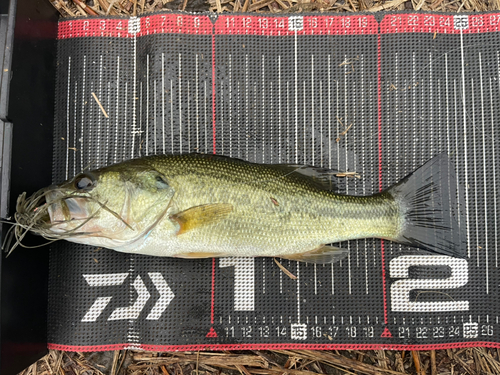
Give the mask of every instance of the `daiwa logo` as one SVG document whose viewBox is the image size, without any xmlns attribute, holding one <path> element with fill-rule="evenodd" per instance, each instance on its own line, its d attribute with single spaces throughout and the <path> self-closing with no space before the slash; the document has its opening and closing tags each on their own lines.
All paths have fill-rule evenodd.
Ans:
<svg viewBox="0 0 500 375">
<path fill-rule="evenodd" d="M 137 293 L 136 300 L 129 306 L 117 308 L 110 315 L 107 320 L 124 320 L 137 319 L 151 296 L 144 283 L 141 277 L 137 276 L 132 285 Z M 175 296 L 160 272 L 152 272 L 147 274 L 155 286 L 160 296 L 146 318 L 148 320 L 158 320 L 169 305 Z M 113 273 L 108 274 L 83 275 L 89 286 L 96 287 L 117 286 L 123 284 L 129 273 Z M 111 300 L 113 296 L 106 296 L 102 297 L 98 297 L 82 319 L 81 322 L 95 322 L 105 309 Z"/>
</svg>

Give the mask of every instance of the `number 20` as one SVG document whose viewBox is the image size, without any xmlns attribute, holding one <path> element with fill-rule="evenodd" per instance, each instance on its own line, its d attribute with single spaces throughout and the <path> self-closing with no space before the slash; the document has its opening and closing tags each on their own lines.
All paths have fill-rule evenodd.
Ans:
<svg viewBox="0 0 500 375">
<path fill-rule="evenodd" d="M 423 312 L 432 311 L 436 312 L 441 311 L 465 311 L 469 310 L 469 301 L 452 301 L 424 302 L 410 301 L 410 291 L 417 289 L 425 290 L 454 289 L 465 285 L 468 281 L 468 272 L 467 261 L 464 259 L 458 259 L 446 256 L 402 256 L 391 260 L 390 265 L 390 278 L 402 278 L 406 279 L 393 282 L 390 289 L 392 311 L 408 311 Z M 448 266 L 451 270 L 451 277 L 444 279 L 408 279 L 409 275 L 409 268 L 413 266 Z"/>
</svg>

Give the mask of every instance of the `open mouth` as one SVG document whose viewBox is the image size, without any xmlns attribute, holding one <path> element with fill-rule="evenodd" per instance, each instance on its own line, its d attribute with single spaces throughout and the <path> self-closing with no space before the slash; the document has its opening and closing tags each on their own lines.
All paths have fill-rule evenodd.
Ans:
<svg viewBox="0 0 500 375">
<path fill-rule="evenodd" d="M 76 220 L 86 220 L 89 216 L 86 207 L 86 199 L 78 197 L 70 197 L 64 196 L 60 191 L 49 191 L 45 193 L 46 207 L 47 207 L 48 222 L 54 225 L 65 223 Z M 43 220 L 47 220 L 45 216 Z"/>
</svg>

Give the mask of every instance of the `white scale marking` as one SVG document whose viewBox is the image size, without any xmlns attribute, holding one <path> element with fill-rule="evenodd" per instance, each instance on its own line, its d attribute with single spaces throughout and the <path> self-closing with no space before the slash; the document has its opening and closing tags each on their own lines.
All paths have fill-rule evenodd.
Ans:
<svg viewBox="0 0 500 375">
<path fill-rule="evenodd" d="M 319 82 L 320 106 L 320 125 L 319 129 L 320 151 L 320 163 L 321 167 L 324 167 L 323 146 L 323 123 L 324 125 L 323 118 L 323 94 L 322 81 Z M 314 148 L 313 151 L 314 153 Z"/>
<path fill-rule="evenodd" d="M 250 157 L 249 156 L 249 118 L 250 117 L 249 112 L 249 103 L 248 90 L 249 84 L 248 79 L 249 75 L 248 70 L 248 55 L 249 54 L 245 55 L 245 107 L 246 111 L 245 122 L 245 131 L 246 153 L 246 158 Z"/>
<path fill-rule="evenodd" d="M 188 150 L 188 152 L 191 152 L 191 120 L 190 116 L 191 112 L 190 107 L 191 102 L 190 97 L 191 97 L 190 86 L 190 80 L 187 80 L 187 120 L 186 125 L 187 129 L 186 129 L 188 140 L 187 144 Z"/>
<path fill-rule="evenodd" d="M 106 124 L 105 145 L 105 159 L 104 161 L 106 164 L 109 163 L 109 143 L 110 145 L 109 139 L 110 131 L 109 131 L 111 124 L 111 118 L 109 117 L 105 120 L 107 120 Z M 107 98 L 107 113 L 110 114 L 111 112 L 111 83 L 112 82 L 108 81 Z"/>
<path fill-rule="evenodd" d="M 445 74 L 446 92 L 445 96 L 446 100 L 446 118 L 447 138 L 447 154 L 450 155 L 450 134 L 449 132 L 450 128 L 450 124 L 449 119 L 450 121 L 449 112 L 449 99 L 448 78 L 448 68 L 447 55 L 445 52 Z M 458 217 L 460 216 L 459 214 Z"/>
<path fill-rule="evenodd" d="M 295 49 L 294 60 L 295 58 L 295 63 L 294 67 L 295 71 L 295 163 L 297 164 L 299 163 L 298 158 L 298 73 L 297 54 L 298 56 L 297 49 L 297 31 L 295 31 L 294 45 Z"/>
<path fill-rule="evenodd" d="M 70 145 L 69 141 L 70 135 L 70 118 L 69 114 L 70 110 L 70 92 L 71 70 L 71 57 L 72 56 L 68 57 L 68 70 L 67 91 L 67 95 L 66 122 L 66 166 L 65 179 L 67 180 L 69 176 L 68 177 L 69 165 L 69 149 Z"/>
<path fill-rule="evenodd" d="M 487 187 L 486 180 L 487 182 L 486 165 L 486 153 L 485 130 L 484 101 L 483 88 L 482 62 L 481 57 L 481 52 L 479 52 L 479 62 L 480 80 L 481 102 L 482 135 L 483 163 L 483 173 L 484 213 L 484 224 L 485 242 L 483 247 L 483 251 L 485 255 L 485 272 L 486 294 L 489 294 L 489 273 L 488 242 L 488 217 L 487 194 Z M 479 252 L 479 246 L 478 249 Z"/>
<path fill-rule="evenodd" d="M 162 68 L 161 66 L 162 72 L 162 146 L 163 154 L 167 153 L 166 152 L 165 145 L 165 68 L 164 53 L 162 53 Z"/>
<path fill-rule="evenodd" d="M 348 115 L 347 110 L 348 106 L 347 87 L 347 65 L 344 65 L 344 124 L 345 130 L 348 126 Z M 348 280 L 349 278 L 348 286 L 349 294 L 352 294 L 352 288 L 351 265 L 351 260 L 350 241 L 347 241 L 347 245 L 348 255 L 347 259 L 348 261 Z M 348 132 L 344 136 L 344 142 L 346 146 L 344 147 L 345 153 L 345 171 L 348 171 L 348 156 L 347 152 L 348 136 Z M 348 195 L 349 191 L 348 190 L 348 183 L 346 183 L 346 194 Z M 348 60 L 347 59 L 347 55 L 345 55 L 344 61 Z"/>
<path fill-rule="evenodd" d="M 278 132 L 279 130 L 278 136 L 279 144 L 278 163 L 282 163 L 282 147 L 281 149 L 282 141 L 281 143 L 282 135 L 282 117 L 281 112 L 282 108 L 281 99 L 281 57 L 279 54 L 278 59 L 278 112 Z"/>
<path fill-rule="evenodd" d="M 170 83 L 170 98 L 171 112 L 170 110 L 171 118 L 171 131 L 170 135 L 171 141 L 171 152 L 174 153 L 174 134 L 173 115 L 174 111 L 173 110 L 173 100 L 174 102 L 173 93 L 173 81 L 171 78 Z"/>
<path fill-rule="evenodd" d="M 143 105 L 142 101 L 143 97 L 143 82 L 140 82 L 140 86 L 139 105 L 139 132 L 141 140 L 139 144 L 139 154 L 141 157 L 142 153 L 142 111 Z"/>
<path fill-rule="evenodd" d="M 478 218 L 477 190 L 477 175 L 476 152 L 476 126 L 475 105 L 474 82 L 474 78 L 471 78 L 471 92 L 472 114 L 472 119 L 473 141 L 473 159 L 474 181 L 474 209 L 475 217 Z M 476 266 L 478 267 L 480 266 L 479 251 L 479 227 L 476 222 L 475 228 L 476 230 Z M 468 189 L 470 184 L 467 184 Z M 465 137 L 465 131 L 464 134 Z"/>
<path fill-rule="evenodd" d="M 205 153 L 208 153 L 208 128 L 207 103 L 208 98 L 207 93 L 207 82 L 205 79 L 204 84 L 204 130 L 205 134 L 204 137 L 205 149 Z"/>
<path fill-rule="evenodd" d="M 300 262 L 296 262 L 296 273 L 297 280 L 296 278 L 297 290 L 297 323 L 300 324 Z"/>
<path fill-rule="evenodd" d="M 365 151 L 365 136 L 364 132 L 365 126 L 365 115 L 364 111 L 365 105 L 364 92 L 365 94 L 364 71 L 364 55 L 361 55 L 361 90 L 362 100 L 361 109 L 362 113 L 361 122 L 361 149 Z M 365 294 L 369 295 L 368 280 L 368 263 L 367 256 L 368 258 L 367 249 L 367 239 L 363 240 L 364 244 L 364 258 L 365 280 Z M 362 178 L 362 189 L 363 195 L 366 195 L 366 178 Z M 361 174 L 365 177 L 365 160 L 366 159 L 362 158 Z"/>
<path fill-rule="evenodd" d="M 315 145 L 314 136 L 315 138 L 314 130 L 315 132 L 315 127 L 314 120 L 315 120 L 314 111 L 315 111 L 314 104 L 314 55 L 311 55 L 311 164 L 314 165 Z"/>
<path fill-rule="evenodd" d="M 317 295 L 317 266 L 318 265 L 314 264 L 314 294 Z"/>
<path fill-rule="evenodd" d="M 145 149 L 145 153 L 146 157 L 149 153 L 148 151 L 149 139 L 149 112 L 148 114 L 149 108 L 149 54 L 147 54 L 147 66 L 146 73 L 147 71 L 146 88 L 146 136 Z"/>
<path fill-rule="evenodd" d="M 221 132 L 223 135 L 221 137 L 221 153 L 224 154 L 224 144 L 225 146 L 224 139 L 224 104 L 223 97 L 224 93 L 223 88 L 223 83 L 222 79 L 220 85 L 221 86 L 220 99 L 221 106 L 220 104 L 221 111 L 220 120 L 221 127 L 220 125 Z"/>
<path fill-rule="evenodd" d="M 116 89 L 116 99 L 115 103 L 116 105 L 115 112 L 116 116 L 115 123 L 115 132 L 114 136 L 115 140 L 114 145 L 114 155 L 113 162 L 116 163 L 117 161 L 117 144 L 118 134 L 119 112 L 119 97 L 120 75 L 120 56 L 118 56 L 117 59 L 117 68 Z"/>
<path fill-rule="evenodd" d="M 229 75 L 229 82 L 228 86 L 229 96 L 229 146 L 230 147 L 229 152 L 229 156 L 232 157 L 232 150 L 233 146 L 232 137 L 232 56 L 233 55 L 229 54 L 229 62 L 228 60 L 229 67 L 228 71 Z"/>
<path fill-rule="evenodd" d="M 180 52 L 179 54 L 179 59 L 178 57 L 179 63 L 178 61 L 179 67 L 178 86 L 179 94 L 178 99 L 179 97 L 179 106 L 178 104 L 179 110 L 179 143 L 180 151 L 178 152 L 182 153 L 183 151 L 182 138 L 182 80 L 181 82 L 182 74 L 182 56 Z"/>
<path fill-rule="evenodd" d="M 97 165 L 98 167 L 102 165 L 100 157 L 100 150 L 101 128 L 101 118 L 103 115 L 101 112 L 97 117 L 97 124 L 98 122 L 97 130 L 97 134 L 96 138 L 97 142 L 96 153 Z M 99 92 L 98 97 L 101 102 L 102 98 L 102 76 L 103 62 L 102 60 L 103 58 L 101 54 L 100 56 L 99 80 Z"/>
<path fill-rule="evenodd" d="M 429 73 L 430 77 L 429 78 L 430 82 L 429 89 L 429 113 L 430 135 L 430 155 L 433 155 L 434 152 L 433 147 L 434 147 L 433 142 L 433 93 L 432 89 L 433 85 L 432 80 L 432 53 L 429 53 Z M 422 96 L 424 93 L 424 89 L 422 86 Z"/>
<path fill-rule="evenodd" d="M 265 70 L 264 59 L 264 55 L 262 55 L 261 71 L 262 85 L 262 163 L 266 162 L 265 161 L 265 108 Z"/>
<path fill-rule="evenodd" d="M 495 142 L 496 142 L 495 135 L 495 127 L 493 110 L 494 106 L 493 101 L 493 97 L 491 79 L 490 77 L 490 108 L 491 132 L 492 154 L 492 160 L 493 182 L 493 196 L 494 210 L 495 214 L 494 217 L 495 237 L 494 235 L 495 243 L 495 267 L 498 267 L 498 246 L 497 223 L 497 202 L 496 177 Z"/>
<path fill-rule="evenodd" d="M 331 57 L 332 56 L 328 55 L 328 133 L 329 155 L 329 169 L 333 168 L 332 167 L 331 164 L 332 156 L 331 152 L 332 150 L 332 146 L 331 125 Z"/>
<path fill-rule="evenodd" d="M 77 101 L 78 87 L 78 83 L 76 80 L 75 84 L 75 88 L 74 91 L 75 95 L 74 102 L 74 120 L 73 139 L 73 147 L 75 147 L 76 149 L 77 143 Z M 73 176 L 76 175 L 76 152 L 73 152 Z M 108 98 L 108 103 L 109 101 L 109 96 Z"/>
<path fill-rule="evenodd" d="M 128 83 L 126 80 L 125 85 L 124 106 L 124 111 L 123 109 L 124 117 L 124 122 L 123 132 L 124 136 L 123 153 L 123 159 L 121 160 L 126 160 L 127 155 L 126 157 L 127 136 L 128 133 L 127 128 L 127 122 L 128 118 L 127 116 L 128 108 L 127 104 L 128 92 Z"/>
<path fill-rule="evenodd" d="M 306 102 L 306 81 L 303 81 L 303 158 L 302 162 L 303 164 L 307 164 L 307 153 L 306 142 L 307 136 L 306 138 L 307 132 L 307 123 Z"/>
<path fill-rule="evenodd" d="M 199 137 L 199 69 L 198 54 L 196 54 L 196 80 L 195 78 L 196 85 L 196 89 L 195 87 L 196 93 L 195 97 L 196 109 L 196 152 L 200 152 Z"/>
<path fill-rule="evenodd" d="M 131 153 L 131 158 L 135 157 L 134 151 L 135 141 L 135 137 L 137 133 L 136 124 L 136 112 L 137 90 L 137 69 L 136 65 L 137 55 L 137 51 L 136 47 L 137 43 L 136 34 L 134 34 L 133 41 L 133 83 L 133 112 L 132 123 L 133 133 Z"/>
<path fill-rule="evenodd" d="M 467 135 L 466 101 L 465 76 L 464 48 L 463 47 L 463 33 L 461 29 L 460 34 L 461 51 L 462 91 L 463 118 L 464 153 L 464 181 L 466 188 L 465 187 L 466 205 L 466 228 L 467 234 L 468 254 L 469 259 L 471 255 L 470 242 L 469 213 L 469 194 L 468 163 Z"/>
<path fill-rule="evenodd" d="M 84 116 L 85 112 L 85 95 L 86 73 L 86 57 L 84 54 L 83 65 L 83 76 L 82 81 L 83 79 L 82 90 L 82 101 L 81 122 L 81 139 L 80 137 L 81 142 L 80 149 L 84 151 L 84 140 L 85 118 Z M 80 152 L 80 158 L 81 156 L 80 165 L 80 170 L 83 170 L 84 166 L 83 156 L 84 152 Z"/>
<path fill-rule="evenodd" d="M 153 99 L 154 105 L 154 115 L 153 134 L 153 143 L 154 147 L 153 150 L 153 154 L 157 152 L 157 121 L 158 121 L 157 117 L 158 113 L 157 108 L 157 80 L 154 80 L 154 101 Z"/>
</svg>

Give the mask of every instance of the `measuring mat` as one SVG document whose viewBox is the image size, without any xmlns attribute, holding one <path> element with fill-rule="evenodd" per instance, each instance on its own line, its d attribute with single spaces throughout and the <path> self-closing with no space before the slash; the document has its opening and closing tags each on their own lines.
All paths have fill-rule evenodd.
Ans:
<svg viewBox="0 0 500 375">
<path fill-rule="evenodd" d="M 60 241 L 52 246 L 50 265 L 49 300 L 49 348 L 76 351 L 95 351 L 134 348 L 166 350 L 307 348 L 311 349 L 444 348 L 479 345 L 500 346 L 498 245 L 500 198 L 498 135 L 500 114 L 500 13 L 457 15 L 414 13 L 340 15 L 323 13 L 280 16 L 265 15 L 160 13 L 137 18 L 92 18 L 63 20 L 59 24 L 53 170 L 55 183 L 72 177 L 90 165 L 92 169 L 132 158 L 161 153 L 216 153 L 260 163 L 289 163 L 322 166 L 356 175 L 340 179 L 343 193 L 367 196 L 388 187 L 439 153 L 447 153 L 456 166 L 459 193 L 464 197 L 461 226 L 467 237 L 467 259 L 450 258 L 375 239 L 351 241 L 338 245 L 350 250 L 349 257 L 336 264 L 318 265 L 279 260 L 297 279 L 283 273 L 272 258 L 233 258 L 185 260 L 132 255 Z"/>
</svg>

